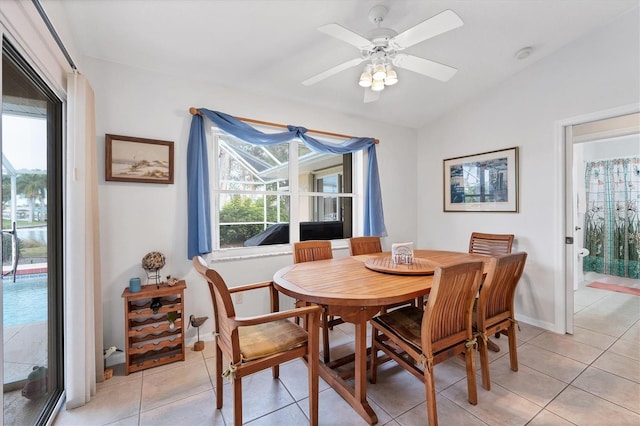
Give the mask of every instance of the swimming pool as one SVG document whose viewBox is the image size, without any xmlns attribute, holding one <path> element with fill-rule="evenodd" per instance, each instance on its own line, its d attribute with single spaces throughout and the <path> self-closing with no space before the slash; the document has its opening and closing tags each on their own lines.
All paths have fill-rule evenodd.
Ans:
<svg viewBox="0 0 640 426">
<path fill-rule="evenodd" d="M 14 284 L 12 277 L 4 277 L 2 281 L 3 303 L 3 327 L 17 326 L 29 323 L 47 320 L 47 274 L 33 274 L 24 276 L 17 276 Z"/>
</svg>

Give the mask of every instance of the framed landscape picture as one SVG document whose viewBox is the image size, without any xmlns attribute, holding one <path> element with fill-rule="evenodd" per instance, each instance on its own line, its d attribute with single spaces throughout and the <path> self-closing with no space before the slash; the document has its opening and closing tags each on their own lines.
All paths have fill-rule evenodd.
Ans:
<svg viewBox="0 0 640 426">
<path fill-rule="evenodd" d="M 511 148 L 466 156 L 451 158 L 443 160 L 444 174 L 444 212 L 518 212 L 518 147 Z"/>
<path fill-rule="evenodd" d="M 169 141 L 156 140 L 106 134 L 105 144 L 106 154 L 106 181 L 155 183 L 174 184 L 174 167 L 173 163 L 174 151 L 174 143 Z"/>
</svg>

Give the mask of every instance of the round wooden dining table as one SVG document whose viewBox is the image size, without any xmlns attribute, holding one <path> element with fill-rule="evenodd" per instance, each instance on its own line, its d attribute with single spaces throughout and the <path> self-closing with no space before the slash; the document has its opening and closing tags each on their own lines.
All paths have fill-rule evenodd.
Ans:
<svg viewBox="0 0 640 426">
<path fill-rule="evenodd" d="M 369 424 L 377 424 L 378 418 L 366 399 L 367 335 L 367 322 L 385 306 L 412 300 L 427 295 L 430 291 L 435 267 L 464 262 L 481 260 L 486 262 L 487 256 L 457 252 L 434 250 L 414 250 L 414 263 L 406 265 L 393 263 L 389 252 L 323 260 L 294 264 L 281 269 L 275 273 L 273 278 L 275 287 L 282 293 L 298 300 L 324 306 L 329 315 L 339 316 L 346 322 L 355 324 L 355 353 L 350 357 L 353 361 L 354 367 L 351 375 L 346 375 L 335 367 L 345 366 L 345 360 L 333 360 L 328 364 L 320 363 L 320 376 L 340 394 Z M 353 387 L 345 378 L 354 377 Z"/>
</svg>

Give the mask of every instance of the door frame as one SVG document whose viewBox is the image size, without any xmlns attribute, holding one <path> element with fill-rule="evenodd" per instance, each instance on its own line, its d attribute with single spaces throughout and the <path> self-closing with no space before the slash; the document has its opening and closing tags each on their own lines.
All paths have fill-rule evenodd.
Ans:
<svg viewBox="0 0 640 426">
<path fill-rule="evenodd" d="M 575 230 L 573 200 L 574 187 L 573 170 L 573 149 L 572 126 L 634 113 L 640 112 L 640 103 L 636 103 L 580 115 L 557 121 L 555 125 L 556 151 L 559 155 L 556 165 L 558 171 L 556 175 L 565 183 L 559 186 L 559 191 L 557 199 L 561 210 L 558 215 L 562 219 L 561 233 L 558 237 L 558 264 L 562 265 L 559 274 L 564 284 L 556 287 L 556 295 L 555 314 L 559 321 L 560 328 L 564 333 L 573 334 L 574 328 L 573 318 L 574 314 L 574 264 L 577 254 L 575 242 L 570 244 L 565 242 L 567 238 L 573 238 Z"/>
<path fill-rule="evenodd" d="M 58 96 L 49 83 L 32 64 L 27 56 L 3 33 L 0 25 L 0 32 L 2 36 L 2 53 L 0 67 L 0 78 L 4 82 L 5 77 L 2 71 L 7 60 L 19 69 L 22 77 L 34 88 L 40 92 L 47 103 L 46 128 L 47 184 L 47 338 L 46 346 L 48 375 L 47 396 L 42 405 L 37 407 L 40 411 L 34 421 L 38 424 L 50 424 L 60 408 L 64 395 L 65 376 L 64 371 L 65 364 L 64 351 L 65 342 L 63 333 L 64 325 L 64 302 L 63 213 L 62 205 L 64 201 L 64 164 L 63 160 L 64 146 L 63 138 L 65 102 Z M 0 373 L 4 373 L 4 352 L 0 350 Z M 0 338 L 3 338 L 4 324 L 0 316 Z M 0 414 L 0 426 L 5 421 L 4 410 Z M 4 401 L 4 386 L 0 390 L 0 399 Z M 0 291 L 0 304 L 4 297 Z M 3 143 L 0 137 L 0 152 Z M 0 315 L 4 314 L 0 305 Z M 0 94 L 4 89 L 0 87 Z"/>
</svg>

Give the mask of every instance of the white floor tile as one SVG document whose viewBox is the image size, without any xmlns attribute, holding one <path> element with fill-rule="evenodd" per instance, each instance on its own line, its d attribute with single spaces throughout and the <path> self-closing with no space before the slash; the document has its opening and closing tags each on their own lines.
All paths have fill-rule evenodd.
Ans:
<svg viewBox="0 0 640 426">
<path fill-rule="evenodd" d="M 640 422 L 640 415 L 585 391 L 572 386 L 570 386 L 565 390 L 559 396 L 546 407 L 547 410 L 577 425 L 609 425 L 614 424 L 617 426 L 637 426 Z"/>
<path fill-rule="evenodd" d="M 588 392 L 608 401 L 626 408 L 636 413 L 640 414 L 640 384 L 600 369 L 593 367 L 588 367 L 571 385 Z"/>
<path fill-rule="evenodd" d="M 519 372 L 510 371 L 507 338 L 493 339 L 502 349 L 499 353 L 490 353 L 492 390 L 488 392 L 481 387 L 481 377 L 478 369 L 478 405 L 468 404 L 464 363 L 458 359 L 451 359 L 435 366 L 438 414 L 440 425 L 555 425 L 559 426 L 611 424 L 613 418 L 617 424 L 639 426 L 640 419 L 640 297 L 585 287 L 575 292 L 575 335 L 559 335 L 522 323 L 517 333 Z M 53 425 L 149 425 L 198 424 L 227 425 L 233 423 L 231 386 L 223 380 L 224 405 L 222 410 L 216 410 L 214 382 L 215 342 L 209 339 L 200 353 L 187 348 L 187 360 L 125 376 L 122 365 L 114 366 L 114 377 L 98 385 L 97 396 L 83 408 L 60 412 Z M 280 380 L 272 379 L 270 369 L 243 379 L 244 422 L 256 426 L 304 424 L 308 422 L 308 393 L 306 365 L 300 359 L 281 366 Z M 427 423 L 424 384 L 390 361 L 380 367 L 376 384 L 368 384 L 368 399 L 382 426 L 423 425 Z M 321 425 L 367 425 L 339 394 L 320 379 L 319 418 Z M 331 331 L 332 359 L 353 352 L 353 325 L 344 323 Z M 5 334 L 5 341 L 21 336 L 19 329 Z M 12 362 L 20 363 L 24 358 L 16 355 Z"/>
</svg>

